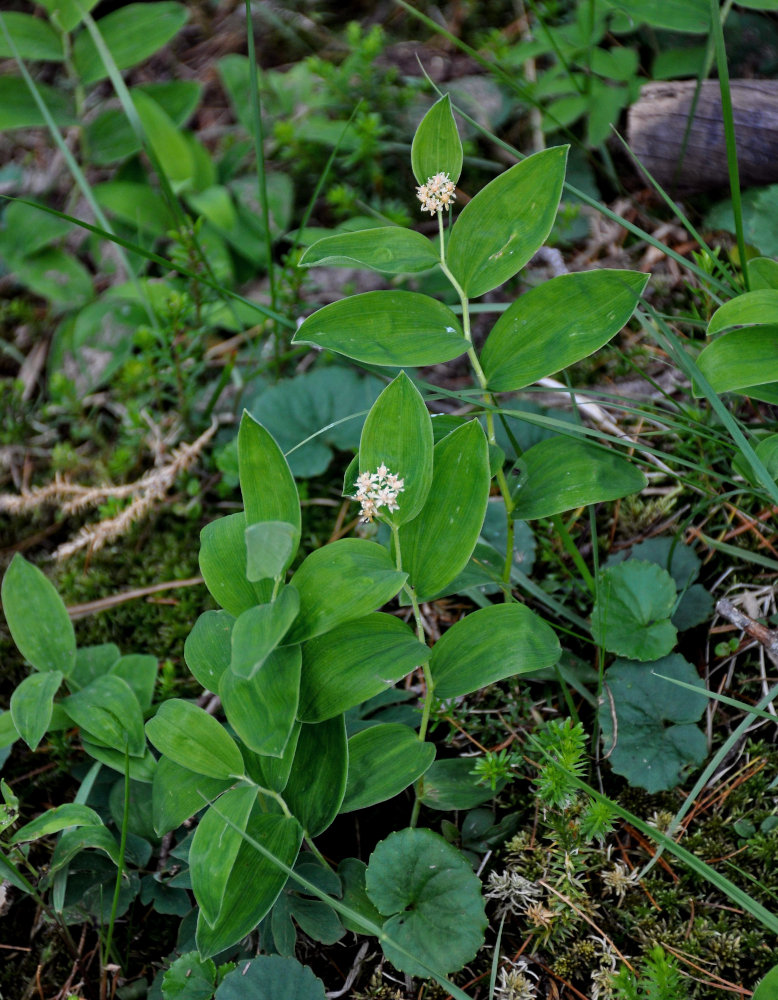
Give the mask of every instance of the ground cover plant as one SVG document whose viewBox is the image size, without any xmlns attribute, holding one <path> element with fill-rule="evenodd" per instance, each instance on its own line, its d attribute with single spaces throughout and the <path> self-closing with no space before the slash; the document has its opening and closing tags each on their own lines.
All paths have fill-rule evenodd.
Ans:
<svg viewBox="0 0 778 1000">
<path fill-rule="evenodd" d="M 652 53 L 651 76 L 662 77 L 665 29 L 695 74 L 715 60 L 730 139 L 725 28 L 766 4 L 588 2 L 521 6 L 523 32 L 443 27 L 427 11 L 395 6 L 489 72 L 486 92 L 468 78 L 432 87 L 377 66 L 387 41 L 379 28 L 348 27 L 341 61 L 318 56 L 258 75 L 252 34 L 236 15 L 248 51 L 219 56 L 218 77 L 240 131 L 217 145 L 184 126 L 204 97 L 190 81 L 141 81 L 133 69 L 175 42 L 188 11 L 176 3 L 129 5 L 93 18 L 85 5 L 1 14 L 5 127 L 47 126 L 74 181 L 45 199 L 9 198 L 3 211 L 0 250 L 11 281 L 2 341 L 13 373 L 4 441 L 4 709 L 0 714 L 3 992 L 34 997 L 431 997 L 769 997 L 776 986 L 776 812 L 774 551 L 768 523 L 776 508 L 772 311 L 778 282 L 775 261 L 747 244 L 733 152 L 731 214 L 737 247 L 715 251 L 669 198 L 655 211 L 692 242 L 682 252 L 595 198 L 587 148 L 608 184 L 619 177 L 605 127 L 637 94 L 640 43 Z M 485 123 L 472 93 L 519 99 L 535 152 L 523 157 Z M 630 236 L 611 261 L 590 248 L 569 270 L 563 261 L 586 236 L 592 210 Z M 265 8 L 261 24 L 300 47 L 306 23 Z M 61 63 L 72 83 L 73 106 L 41 81 Z M 649 273 L 645 246 L 684 271 Z M 25 341 L 30 327 L 50 337 L 48 357 Z M 640 393 L 622 393 L 623 375 L 644 368 Z M 354 168 L 349 184 L 332 185 L 339 166 Z"/>
</svg>

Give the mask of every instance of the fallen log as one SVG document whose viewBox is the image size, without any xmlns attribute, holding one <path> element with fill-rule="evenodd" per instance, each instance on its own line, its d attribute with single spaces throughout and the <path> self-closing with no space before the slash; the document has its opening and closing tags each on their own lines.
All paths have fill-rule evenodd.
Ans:
<svg viewBox="0 0 778 1000">
<path fill-rule="evenodd" d="M 693 119 L 689 123 L 697 81 L 652 82 L 642 88 L 640 99 L 630 109 L 628 119 L 628 139 L 631 149 L 645 169 L 672 195 L 679 196 L 729 187 L 729 179 L 719 85 L 718 80 L 706 80 L 701 84 Z M 741 188 L 778 183 L 778 81 L 756 80 L 732 80 L 731 89 Z"/>
</svg>

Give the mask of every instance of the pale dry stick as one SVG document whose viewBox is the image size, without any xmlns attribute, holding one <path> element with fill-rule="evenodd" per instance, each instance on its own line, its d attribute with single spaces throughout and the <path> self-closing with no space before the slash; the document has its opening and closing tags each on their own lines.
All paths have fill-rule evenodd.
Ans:
<svg viewBox="0 0 778 1000">
<path fill-rule="evenodd" d="M 739 610 L 728 598 L 722 598 L 716 605 L 716 612 L 756 640 L 763 646 L 773 662 L 778 666 L 778 631 L 767 628 Z"/>
<path fill-rule="evenodd" d="M 204 582 L 202 575 L 190 578 L 168 581 L 122 592 L 89 602 L 71 606 L 67 608 L 68 614 L 72 621 L 78 620 L 133 600 L 168 590 L 199 585 Z"/>
<path fill-rule="evenodd" d="M 372 959 L 376 955 L 366 955 L 370 945 L 370 941 L 365 941 L 360 948 L 348 973 L 342 989 L 335 991 L 329 991 L 324 995 L 330 1000 L 336 1000 L 341 997 L 346 995 L 350 990 L 359 973 L 364 962 Z"/>
</svg>

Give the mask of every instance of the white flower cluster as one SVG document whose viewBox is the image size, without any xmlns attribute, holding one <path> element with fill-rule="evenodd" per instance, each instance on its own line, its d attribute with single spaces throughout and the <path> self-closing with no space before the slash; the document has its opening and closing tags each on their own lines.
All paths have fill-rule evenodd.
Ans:
<svg viewBox="0 0 778 1000">
<path fill-rule="evenodd" d="M 427 211 L 432 215 L 445 208 L 450 208 L 455 200 L 455 184 L 450 179 L 447 173 L 439 173 L 429 178 L 424 184 L 417 188 L 417 194 L 422 206 L 422 211 Z"/>
<path fill-rule="evenodd" d="M 383 462 L 375 473 L 365 472 L 360 474 L 356 481 L 357 491 L 353 498 L 361 504 L 361 523 L 371 522 L 383 506 L 390 512 L 398 510 L 397 496 L 404 491 L 404 480 L 389 472 L 386 466 Z"/>
</svg>

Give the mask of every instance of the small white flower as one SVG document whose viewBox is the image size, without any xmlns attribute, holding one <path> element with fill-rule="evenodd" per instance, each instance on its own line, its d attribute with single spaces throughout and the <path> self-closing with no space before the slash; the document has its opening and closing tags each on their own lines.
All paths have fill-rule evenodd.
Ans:
<svg viewBox="0 0 778 1000">
<path fill-rule="evenodd" d="M 417 195 L 422 207 L 422 211 L 427 211 L 432 215 L 446 208 L 450 208 L 455 200 L 456 194 L 455 184 L 450 179 L 447 173 L 439 173 L 427 179 L 426 183 L 417 187 Z"/>
<path fill-rule="evenodd" d="M 380 509 L 384 507 L 390 512 L 398 510 L 397 495 L 404 491 L 404 480 L 391 473 L 383 461 L 375 473 L 365 472 L 359 474 L 356 481 L 357 491 L 352 498 L 361 504 L 360 518 L 362 523 L 370 523 L 378 513 Z"/>
</svg>

